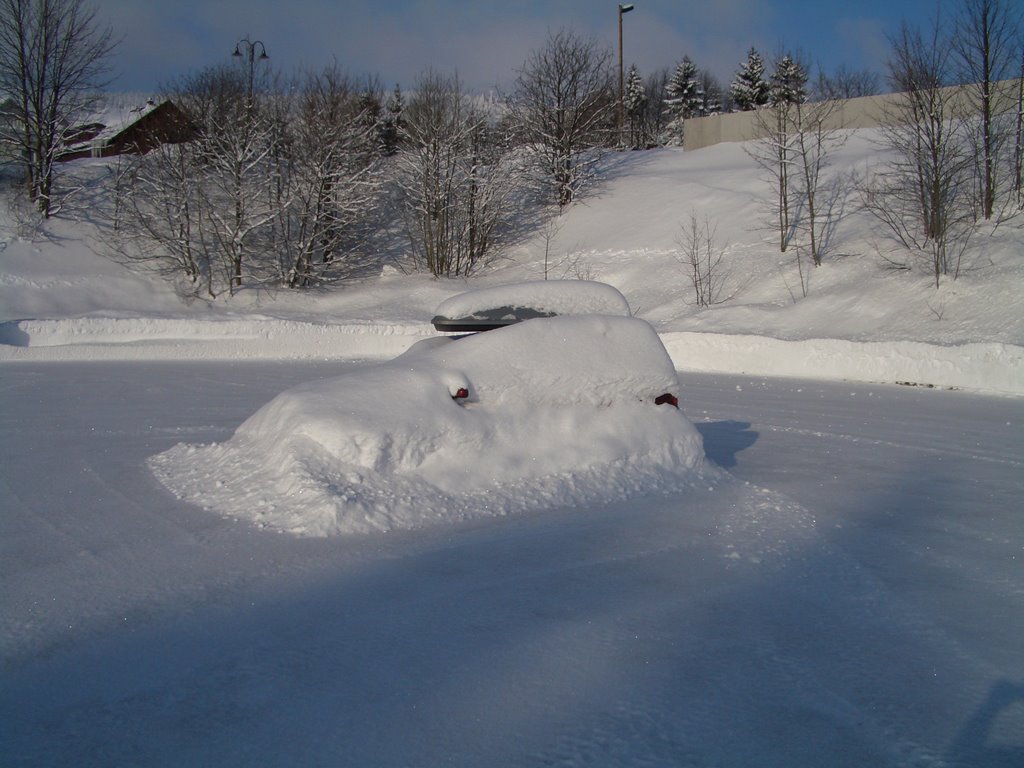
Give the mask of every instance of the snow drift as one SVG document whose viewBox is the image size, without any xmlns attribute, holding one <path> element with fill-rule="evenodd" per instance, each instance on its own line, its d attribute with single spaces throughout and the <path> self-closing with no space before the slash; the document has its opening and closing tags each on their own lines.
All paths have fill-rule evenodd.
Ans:
<svg viewBox="0 0 1024 768">
<path fill-rule="evenodd" d="M 679 394 L 679 384 L 673 364 L 653 329 L 644 321 L 627 317 L 584 316 L 537 319 L 460 340 L 443 337 L 423 341 L 395 360 L 329 380 L 301 385 L 281 394 L 244 422 L 226 443 L 206 446 L 180 445 L 151 459 L 151 467 L 164 484 L 181 498 L 217 512 L 298 534 L 320 536 L 419 527 L 435 522 L 600 501 L 685 487 L 702 470 L 704 451 L 699 433 L 676 407 L 654 404 L 661 394 Z"/>
</svg>

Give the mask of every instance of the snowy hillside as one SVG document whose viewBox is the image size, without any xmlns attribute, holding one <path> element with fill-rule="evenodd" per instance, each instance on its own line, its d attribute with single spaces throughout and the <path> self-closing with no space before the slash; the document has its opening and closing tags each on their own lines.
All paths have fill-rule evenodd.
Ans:
<svg viewBox="0 0 1024 768">
<path fill-rule="evenodd" d="M 236 358 L 388 358 L 433 332 L 427 323 L 440 302 L 468 288 L 539 278 L 588 277 L 612 284 L 626 295 L 637 314 L 655 325 L 680 369 L 891 381 L 1024 393 L 1024 220 L 1018 219 L 975 236 L 961 276 L 936 288 L 926 271 L 893 271 L 879 254 L 882 244 L 877 222 L 856 211 L 855 195 L 849 195 L 823 267 L 809 270 L 804 298 L 794 253 L 780 253 L 768 222 L 770 190 L 741 144 L 725 144 L 692 152 L 672 149 L 616 154 L 609 159 L 601 185 L 549 226 L 538 230 L 483 274 L 468 281 L 441 281 L 388 268 L 379 277 L 321 292 L 249 292 L 211 305 L 199 300 L 187 305 L 160 279 L 132 273 L 89 250 L 93 235 L 89 225 L 54 222 L 48 239 L 27 240 L 4 227 L 0 265 L 0 360 Z M 678 245 L 682 224 L 693 215 L 710 225 L 725 260 L 727 302 L 703 309 L 695 306 Z M 836 157 L 833 174 L 864 174 L 879 157 L 872 131 L 854 131 Z"/>
</svg>

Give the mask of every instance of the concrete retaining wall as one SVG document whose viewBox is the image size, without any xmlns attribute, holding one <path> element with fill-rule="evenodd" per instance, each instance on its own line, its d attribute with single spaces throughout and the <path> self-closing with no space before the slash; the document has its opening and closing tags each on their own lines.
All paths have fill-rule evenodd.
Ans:
<svg viewBox="0 0 1024 768">
<path fill-rule="evenodd" d="M 723 142 L 739 142 L 763 137 L 759 129 L 758 111 L 745 111 L 684 120 L 684 147 L 688 150 L 698 149 Z M 825 129 L 839 129 L 870 128 L 879 126 L 898 109 L 904 96 L 901 92 L 843 100 L 825 123 Z M 1005 110 L 1016 110 L 1019 90 L 1019 79 L 1000 81 L 995 85 L 994 92 Z M 958 107 L 966 108 L 975 90 L 974 85 L 951 88 Z"/>
</svg>

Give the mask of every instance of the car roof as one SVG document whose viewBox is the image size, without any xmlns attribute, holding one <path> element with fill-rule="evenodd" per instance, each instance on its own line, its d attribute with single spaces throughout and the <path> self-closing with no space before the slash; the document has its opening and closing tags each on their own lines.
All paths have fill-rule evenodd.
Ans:
<svg viewBox="0 0 1024 768">
<path fill-rule="evenodd" d="M 453 296 L 438 307 L 432 322 L 437 331 L 463 333 L 491 330 L 535 318 L 568 315 L 604 315 L 631 316 L 628 303 L 621 293 L 612 286 L 594 281 L 559 280 L 555 281 L 530 281 L 480 289 Z"/>
</svg>

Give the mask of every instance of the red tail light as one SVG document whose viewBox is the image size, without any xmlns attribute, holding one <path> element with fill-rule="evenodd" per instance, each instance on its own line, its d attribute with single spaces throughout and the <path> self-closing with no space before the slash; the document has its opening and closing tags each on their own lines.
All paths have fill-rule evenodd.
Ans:
<svg viewBox="0 0 1024 768">
<path fill-rule="evenodd" d="M 678 409 L 678 399 L 675 395 L 668 393 L 664 393 L 656 398 L 653 402 L 657 405 L 668 404 Z"/>
</svg>

